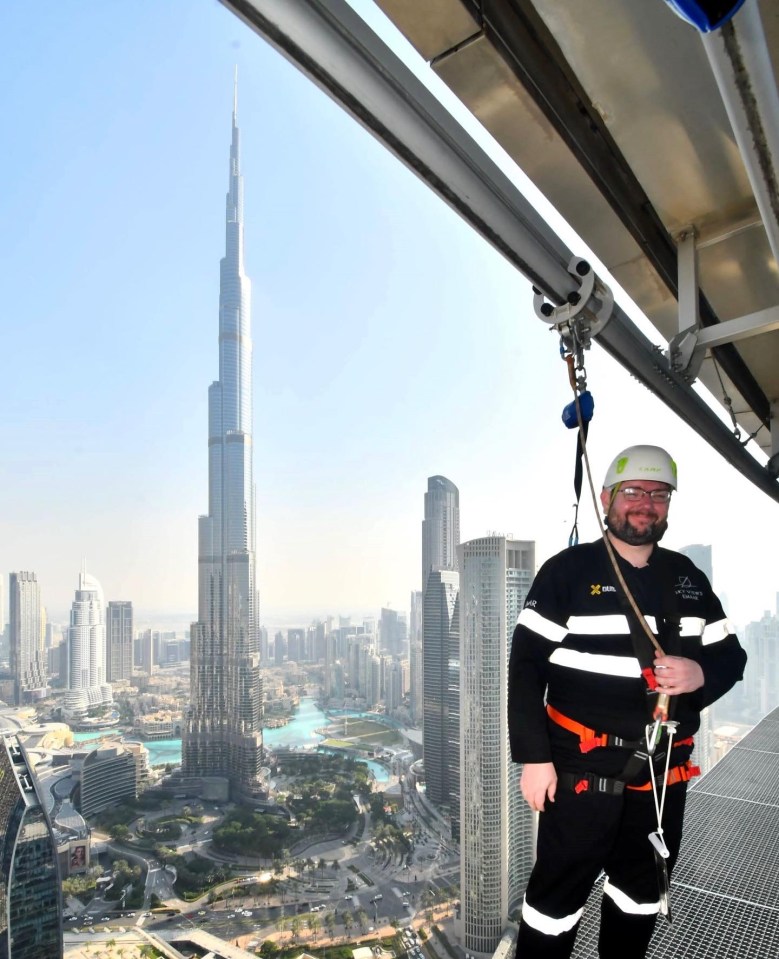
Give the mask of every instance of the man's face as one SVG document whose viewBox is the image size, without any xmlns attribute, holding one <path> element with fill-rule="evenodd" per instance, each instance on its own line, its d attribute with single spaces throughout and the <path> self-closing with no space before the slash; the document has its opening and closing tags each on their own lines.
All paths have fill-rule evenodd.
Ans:
<svg viewBox="0 0 779 959">
<path fill-rule="evenodd" d="M 606 526 L 613 536 L 631 545 L 644 545 L 658 542 L 667 530 L 667 519 L 670 502 L 657 502 L 647 495 L 642 495 L 638 498 L 628 496 L 630 490 L 640 490 L 647 494 L 655 490 L 670 490 L 668 484 L 646 480 L 639 481 L 622 481 L 615 489 L 602 489 L 601 502 L 606 515 Z M 622 490 L 628 490 L 627 496 Z"/>
</svg>

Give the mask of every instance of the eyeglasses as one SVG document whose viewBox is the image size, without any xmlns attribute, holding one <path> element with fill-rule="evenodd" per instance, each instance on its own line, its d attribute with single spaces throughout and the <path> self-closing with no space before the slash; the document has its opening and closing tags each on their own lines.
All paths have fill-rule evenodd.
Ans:
<svg viewBox="0 0 779 959">
<path fill-rule="evenodd" d="M 669 502 L 672 494 L 672 490 L 666 489 L 646 490 L 642 488 L 629 486 L 619 488 L 619 493 L 629 502 L 639 502 L 645 497 L 649 497 L 655 503 L 661 503 L 665 504 Z"/>
</svg>

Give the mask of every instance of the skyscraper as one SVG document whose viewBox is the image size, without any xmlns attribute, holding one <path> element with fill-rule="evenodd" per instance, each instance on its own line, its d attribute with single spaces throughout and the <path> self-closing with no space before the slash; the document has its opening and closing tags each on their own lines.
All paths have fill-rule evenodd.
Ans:
<svg viewBox="0 0 779 959">
<path fill-rule="evenodd" d="M 60 882 L 56 850 L 50 823 L 41 800 L 35 775 L 22 747 L 15 737 L 0 737 L 0 956 L 16 959 L 37 959 L 62 956 L 63 952 Z"/>
<path fill-rule="evenodd" d="M 422 524 L 422 590 L 424 591 L 429 572 L 434 569 L 457 569 L 457 549 L 460 539 L 459 490 L 451 481 L 442 476 L 428 477 L 428 488 L 424 498 L 424 518 Z"/>
<path fill-rule="evenodd" d="M 410 705 L 412 725 L 422 725 L 424 696 L 423 683 L 423 590 L 412 590 L 410 600 L 409 648 L 410 682 Z"/>
<path fill-rule="evenodd" d="M 446 585 L 437 576 L 433 586 L 434 595 L 428 598 L 426 591 L 429 574 L 433 571 L 457 571 L 457 550 L 460 534 L 459 491 L 451 481 L 442 476 L 428 477 L 428 487 L 424 497 L 424 518 L 422 522 L 422 615 L 413 617 L 418 632 L 412 642 L 411 656 L 413 702 L 418 713 L 422 712 L 424 753 L 426 762 L 430 758 L 432 774 L 432 790 L 429 794 L 432 801 L 443 806 L 449 803 L 452 791 L 442 777 L 442 764 L 451 760 L 440 753 L 440 743 L 450 740 L 447 734 L 448 700 L 446 693 L 449 662 L 449 631 L 452 610 L 446 611 L 447 601 L 441 594 L 442 588 L 446 591 L 456 578 L 445 579 Z M 451 690 L 456 699 L 458 690 Z"/>
<path fill-rule="evenodd" d="M 47 677 L 43 638 L 42 616 L 39 585 L 34 572 L 11 572 L 9 580 L 10 665 L 14 680 L 15 704 L 21 705 L 37 693 L 44 694 Z"/>
<path fill-rule="evenodd" d="M 459 754 L 455 759 L 452 745 L 459 743 L 459 727 L 454 735 L 451 724 L 449 690 L 451 678 L 457 684 L 459 677 L 450 677 L 450 661 L 456 657 L 460 637 L 454 633 L 458 626 L 455 616 L 459 586 L 459 573 L 453 570 L 431 570 L 428 576 L 424 597 L 424 694 L 423 739 L 426 791 L 427 798 L 440 809 L 450 810 L 453 789 L 459 795 L 454 778 L 459 768 Z"/>
<path fill-rule="evenodd" d="M 404 614 L 386 607 L 381 609 L 379 628 L 380 651 L 384 653 L 398 657 L 404 658 L 408 655 L 407 644 L 407 625 Z"/>
<path fill-rule="evenodd" d="M 693 544 L 682 548 L 678 551 L 690 558 L 700 570 L 704 572 L 709 581 L 713 584 L 712 545 Z"/>
<path fill-rule="evenodd" d="M 69 691 L 65 699 L 65 708 L 71 715 L 82 716 L 91 708 L 112 702 L 112 690 L 106 679 L 105 656 L 105 632 L 103 591 L 100 583 L 83 568 L 79 576 L 79 585 L 72 603 L 68 633 L 67 670 L 66 686 Z"/>
<path fill-rule="evenodd" d="M 236 83 L 233 108 L 228 190 L 226 200 L 226 251 L 220 265 L 219 326 L 219 379 L 209 387 L 209 493 L 208 514 L 199 518 L 199 589 L 198 618 L 191 631 L 191 704 L 185 727 L 182 752 L 184 777 L 217 777 L 227 781 L 234 796 L 255 794 L 259 788 L 262 763 L 262 690 L 259 649 L 259 605 L 255 571 L 255 501 L 252 440 L 252 349 L 250 315 L 250 282 L 244 271 L 243 230 L 243 179 L 240 173 Z"/>
<path fill-rule="evenodd" d="M 520 767 L 512 763 L 509 750 L 507 720 L 507 683 L 509 648 L 514 627 L 534 574 L 535 544 L 494 535 L 464 543 L 458 548 L 460 579 L 460 809 L 462 944 L 468 954 L 491 955 L 499 944 L 511 912 L 519 905 L 533 861 L 533 816 L 522 801 L 519 786 Z"/>
<path fill-rule="evenodd" d="M 132 674 L 133 654 L 133 612 L 132 603 L 128 601 L 109 601 L 106 614 L 106 673 L 108 682 L 116 682 L 130 679 Z"/>
</svg>

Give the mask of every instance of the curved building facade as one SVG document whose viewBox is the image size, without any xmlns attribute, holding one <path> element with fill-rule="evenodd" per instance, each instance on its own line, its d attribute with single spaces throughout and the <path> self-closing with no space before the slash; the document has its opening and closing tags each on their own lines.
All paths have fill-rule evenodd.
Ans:
<svg viewBox="0 0 779 959">
<path fill-rule="evenodd" d="M 37 959 L 62 956 L 63 948 L 60 879 L 56 849 L 49 820 L 41 802 L 35 777 L 23 748 L 15 738 L 0 738 L 0 956 L 4 959 Z"/>
</svg>

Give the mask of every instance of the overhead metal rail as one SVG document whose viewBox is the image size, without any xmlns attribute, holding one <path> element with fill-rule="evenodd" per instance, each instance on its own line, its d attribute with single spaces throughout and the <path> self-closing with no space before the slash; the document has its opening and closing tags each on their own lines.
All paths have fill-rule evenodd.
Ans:
<svg viewBox="0 0 779 959">
<path fill-rule="evenodd" d="M 428 90 L 344 0 L 220 0 L 323 89 L 410 168 L 530 280 L 551 301 L 561 306 L 579 287 L 567 269 L 572 253 L 495 163 Z M 673 369 L 660 347 L 652 343 L 617 305 L 611 320 L 596 338 L 602 347 L 706 440 L 728 462 L 773 499 L 779 502 L 779 484 L 680 374 Z"/>
</svg>

